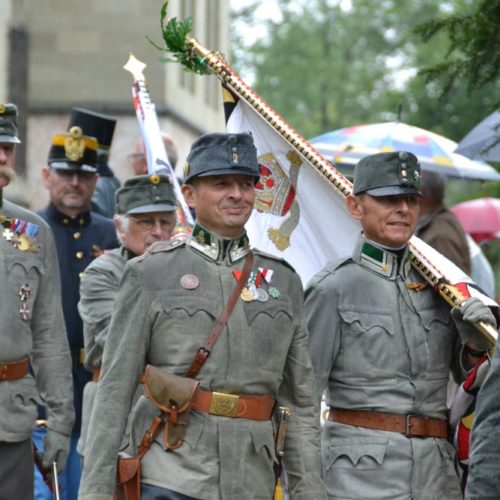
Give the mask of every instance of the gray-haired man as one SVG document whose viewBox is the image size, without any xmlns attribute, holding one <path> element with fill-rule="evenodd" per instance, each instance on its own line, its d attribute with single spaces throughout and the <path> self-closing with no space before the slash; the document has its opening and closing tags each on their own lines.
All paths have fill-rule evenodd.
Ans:
<svg viewBox="0 0 500 500">
<path fill-rule="evenodd" d="M 88 424 L 102 364 L 102 355 L 107 336 L 115 299 L 128 260 L 144 253 L 149 246 L 158 241 L 166 241 L 170 239 L 176 224 L 176 202 L 172 184 L 167 176 L 154 174 L 134 177 L 127 180 L 115 193 L 114 221 L 121 246 L 95 259 L 84 271 L 80 286 L 80 298 L 78 309 L 83 322 L 85 356 L 84 367 L 93 373 L 93 381 L 86 384 L 83 397 L 82 422 L 82 430 L 77 450 L 83 456 Z"/>
</svg>

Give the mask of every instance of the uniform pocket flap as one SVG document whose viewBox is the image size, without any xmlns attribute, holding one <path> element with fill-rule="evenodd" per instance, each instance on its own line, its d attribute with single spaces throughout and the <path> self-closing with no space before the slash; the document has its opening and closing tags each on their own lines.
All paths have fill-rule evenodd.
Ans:
<svg viewBox="0 0 500 500">
<path fill-rule="evenodd" d="M 267 302 L 262 302 L 255 300 L 245 303 L 245 310 L 249 324 L 253 321 L 258 314 L 265 314 L 274 320 L 280 313 L 286 314 L 291 319 L 293 319 L 292 314 L 291 306 L 289 302 L 285 300 L 270 298 Z"/>
<path fill-rule="evenodd" d="M 368 331 L 374 328 L 380 328 L 382 329 L 391 335 L 393 335 L 393 324 L 391 314 L 378 311 L 361 311 L 339 307 L 339 313 L 344 322 L 355 329 L 357 323 L 362 331 Z"/>
<path fill-rule="evenodd" d="M 254 447 L 257 453 L 261 453 L 264 449 L 269 456 L 271 458 L 276 461 L 276 458 L 274 450 L 274 442 L 272 436 L 273 436 L 272 432 L 268 427 L 264 428 L 261 424 L 256 426 L 252 426 L 250 430 Z"/>
<path fill-rule="evenodd" d="M 218 310 L 216 301 L 207 297 L 181 294 L 175 296 L 169 295 L 162 297 L 161 302 L 163 309 L 167 314 L 176 309 L 182 309 L 190 316 L 192 316 L 201 310 L 208 313 L 215 318 Z"/>
<path fill-rule="evenodd" d="M 353 465 L 357 465 L 362 457 L 367 457 L 380 465 L 382 464 L 387 446 L 387 440 L 371 440 L 361 443 L 354 443 L 338 445 L 335 445 L 330 448 L 330 456 L 329 465 L 331 465 L 341 457 L 346 457 L 351 461 Z"/>
<path fill-rule="evenodd" d="M 439 323 L 444 325 L 448 325 L 451 320 L 451 315 L 449 309 L 439 308 L 434 308 L 436 309 L 421 310 L 420 313 L 423 325 L 427 330 L 431 330 L 433 322 Z"/>
</svg>

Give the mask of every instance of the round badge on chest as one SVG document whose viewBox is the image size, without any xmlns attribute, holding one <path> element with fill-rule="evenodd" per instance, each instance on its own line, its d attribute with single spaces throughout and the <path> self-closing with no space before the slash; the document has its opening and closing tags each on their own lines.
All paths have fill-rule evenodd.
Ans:
<svg viewBox="0 0 500 500">
<path fill-rule="evenodd" d="M 181 286 L 185 289 L 190 290 L 196 289 L 199 285 L 199 278 L 196 276 L 192 274 L 186 274 L 181 277 L 180 282 Z"/>
</svg>

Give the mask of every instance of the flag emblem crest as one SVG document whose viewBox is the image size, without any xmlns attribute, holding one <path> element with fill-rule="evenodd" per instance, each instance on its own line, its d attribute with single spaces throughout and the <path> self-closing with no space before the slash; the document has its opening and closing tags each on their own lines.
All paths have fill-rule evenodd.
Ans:
<svg viewBox="0 0 500 500">
<path fill-rule="evenodd" d="M 282 251 L 290 246 L 290 236 L 299 223 L 300 215 L 300 208 L 296 198 L 296 194 L 299 169 L 302 162 L 300 156 L 293 150 L 288 152 L 287 158 L 290 163 L 289 169 L 290 177 L 272 153 L 267 153 L 259 156 L 260 179 L 256 185 L 256 198 L 255 207 L 259 212 L 268 213 L 282 217 L 291 214 L 278 228 L 268 228 L 268 236 L 278 250 Z"/>
</svg>

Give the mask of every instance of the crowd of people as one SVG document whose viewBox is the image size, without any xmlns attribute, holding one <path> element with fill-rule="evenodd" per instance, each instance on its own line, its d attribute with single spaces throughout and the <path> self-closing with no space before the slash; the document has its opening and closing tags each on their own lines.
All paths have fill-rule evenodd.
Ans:
<svg viewBox="0 0 500 500">
<path fill-rule="evenodd" d="M 17 130 L 17 107 L 0 103 L 0 261 L 0 274 L 0 499 L 52 498 L 56 484 L 51 472 L 57 469 L 59 496 L 67 500 L 156 499 L 170 500 L 273 499 L 279 494 L 290 499 L 499 499 L 497 438 L 500 431 L 500 404 L 495 392 L 499 379 L 500 355 L 477 329 L 478 324 L 498 325 L 498 311 L 471 297 L 451 309 L 410 265 L 408 241 L 416 233 L 470 275 L 474 270 L 465 233 L 443 204 L 444 179 L 421 171 L 417 156 L 405 151 L 374 154 L 362 159 L 355 167 L 352 192 L 346 199 L 347 210 L 362 228 L 352 255 L 326 265 L 304 288 L 298 275 L 285 260 L 253 248 L 244 227 L 254 208 L 259 169 L 257 152 L 250 133 L 206 133 L 193 142 L 185 165 L 181 193 L 197 218 L 190 234 L 175 235 L 178 206 L 170 175 L 148 172 L 143 142 L 139 140 L 128 155 L 133 174 L 120 185 L 108 164 L 115 123 L 114 118 L 77 107 L 72 110 L 67 131 L 53 135 L 42 180 L 49 194 L 49 206 L 35 214 L 2 198 L 2 190 L 12 177 Z M 449 416 L 455 393 L 470 391 L 480 368 L 489 375 L 476 388 L 467 415 L 475 419 L 471 440 L 457 444 Z M 178 159 L 171 137 L 164 135 L 165 147 L 173 167 Z M 328 406 L 321 420 L 321 404 Z"/>
</svg>

